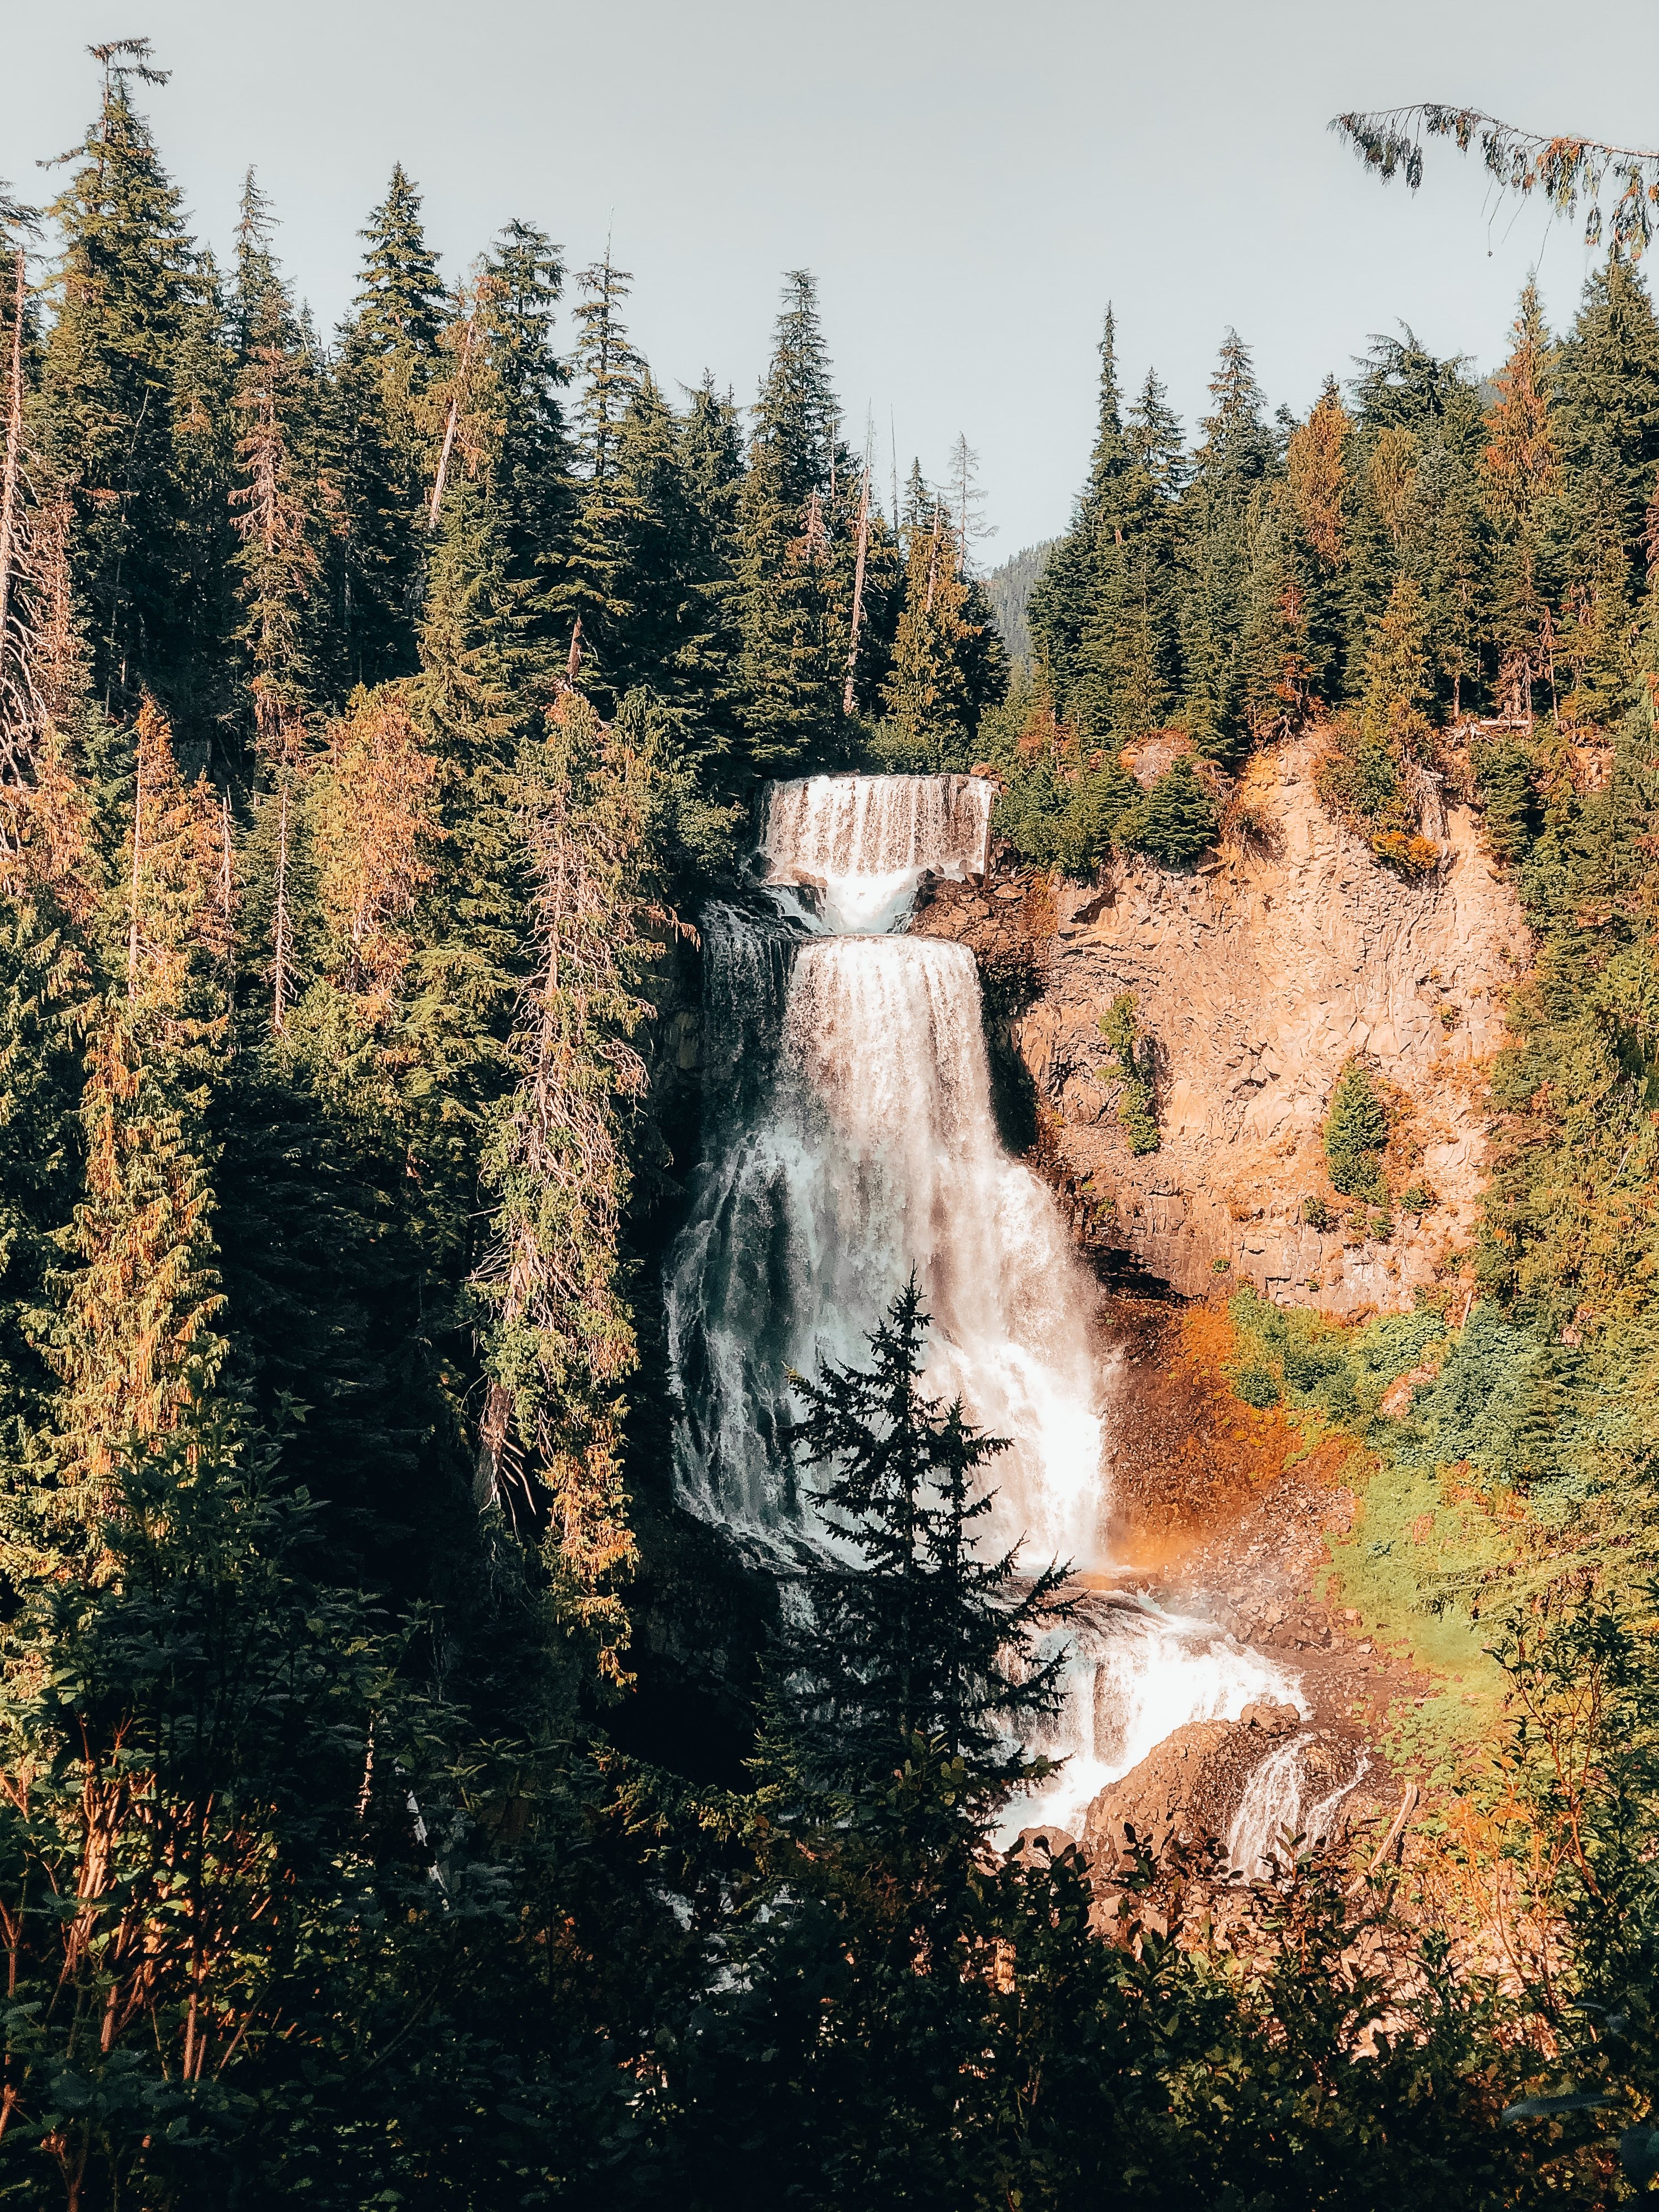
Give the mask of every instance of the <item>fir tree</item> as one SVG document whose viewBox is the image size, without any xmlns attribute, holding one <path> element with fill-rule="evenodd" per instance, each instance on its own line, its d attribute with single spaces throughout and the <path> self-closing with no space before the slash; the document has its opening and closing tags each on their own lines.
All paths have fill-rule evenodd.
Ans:
<svg viewBox="0 0 1659 2212">
<path fill-rule="evenodd" d="M 447 317 L 436 264 L 423 233 L 419 194 L 399 163 L 394 167 L 386 195 L 360 235 L 367 246 L 354 311 L 342 334 L 336 377 L 331 384 L 331 442 L 337 459 L 344 531 L 337 587 L 352 679 L 371 684 L 409 672 L 414 668 L 429 453 L 419 410 L 439 364 L 438 341 Z"/>
<path fill-rule="evenodd" d="M 1180 428 L 1155 374 L 1150 371 L 1139 398 L 1129 414 L 1123 441 L 1127 463 L 1119 487 L 1111 541 L 1100 540 L 1095 596 L 1079 644 L 1077 679 L 1067 709 L 1085 732 L 1109 731 L 1124 738 L 1162 726 L 1176 697 L 1180 678 L 1176 562 L 1180 500 L 1188 477 Z"/>
<path fill-rule="evenodd" d="M 73 561 L 87 613 L 94 692 L 111 709 L 126 710 L 147 685 L 190 708 L 197 677 L 186 649 L 191 613 L 174 562 L 180 511 L 173 463 L 177 357 L 191 307 L 201 299 L 198 264 L 182 226 L 180 198 L 161 164 L 147 125 L 132 105 L 133 83 L 165 84 L 167 75 L 150 65 L 149 41 L 129 39 L 94 50 L 106 71 L 100 113 L 71 158 L 71 178 L 51 210 L 64 240 L 60 306 L 48 332 L 42 368 L 47 459 L 69 489 L 74 521 Z"/>
<path fill-rule="evenodd" d="M 1561 702 L 1568 719 L 1607 724 L 1618 717 L 1634 672 L 1638 605 L 1645 565 L 1644 531 L 1659 454 L 1659 331 L 1645 288 L 1632 265 L 1617 253 L 1588 282 L 1574 328 L 1560 349 L 1555 368 L 1556 404 L 1551 415 L 1561 454 L 1561 475 L 1549 516 L 1550 557 L 1561 580 L 1562 617 L 1558 657 L 1571 672 L 1571 696 Z"/>
<path fill-rule="evenodd" d="M 1548 676 L 1550 656 L 1542 538 L 1546 509 L 1559 478 L 1559 458 L 1551 417 L 1555 353 L 1534 283 L 1530 278 L 1522 292 L 1511 335 L 1511 353 L 1495 380 L 1497 399 L 1488 418 L 1487 442 L 1482 455 L 1482 487 L 1494 534 L 1493 622 L 1499 662 L 1495 691 L 1500 713 L 1514 718 L 1529 716 L 1537 688 Z"/>
<path fill-rule="evenodd" d="M 1074 720 L 1082 715 L 1090 730 L 1103 726 L 1099 702 L 1072 703 L 1084 686 L 1083 641 L 1100 595 L 1103 562 L 1115 556 L 1122 535 L 1121 481 L 1128 467 L 1116 366 L 1115 317 L 1109 307 L 1100 351 L 1102 362 L 1096 434 L 1088 480 L 1079 500 L 1071 530 L 1053 550 L 1032 591 L 1026 614 L 1031 637 L 1060 714 Z"/>
<path fill-rule="evenodd" d="M 1236 332 L 1229 332 L 1210 386 L 1215 410 L 1200 425 L 1204 434 L 1183 502 L 1180 624 L 1187 714 L 1195 744 L 1205 756 L 1224 762 L 1235 755 L 1245 734 L 1247 681 L 1243 647 L 1250 568 L 1252 493 L 1275 459 L 1249 355 Z"/>
<path fill-rule="evenodd" d="M 630 344 L 620 311 L 631 287 L 631 274 L 614 265 L 608 255 L 578 277 L 582 295 L 575 311 L 579 331 L 576 352 L 580 389 L 576 411 L 578 467 L 567 562 L 557 589 L 561 615 L 568 635 L 571 681 L 587 665 L 589 681 L 613 702 L 621 681 L 624 634 L 635 611 L 630 603 L 630 538 L 646 524 L 646 511 L 623 471 L 622 452 L 628 417 L 641 397 L 644 362 Z"/>
<path fill-rule="evenodd" d="M 869 1338 L 873 1364 L 866 1370 L 821 1362 L 817 1378 L 793 1378 L 807 1411 L 790 1432 L 796 1463 L 828 1469 L 815 1492 L 830 1531 L 862 1558 L 859 1567 L 816 1566 L 806 1576 L 811 1622 L 789 1638 L 781 1663 L 784 1737 L 790 1769 L 810 1784 L 858 1794 L 877 1789 L 921 1745 L 932 1745 L 963 1770 L 963 1824 L 981 1824 L 1040 1765 L 1010 1737 L 1018 1717 L 1054 1710 L 1063 1655 L 1036 1657 L 1036 1640 L 1069 1611 L 1060 1595 L 1070 1569 L 1054 1562 L 1026 1579 L 1017 1573 L 1016 1552 L 981 1559 L 975 1526 L 992 1507 L 982 1474 L 1007 1442 L 979 1433 L 965 1419 L 960 1400 L 945 1407 L 921 1387 L 927 1315 L 914 1277 Z"/>
<path fill-rule="evenodd" d="M 838 417 L 818 317 L 816 287 L 808 272 L 791 273 L 776 328 L 772 360 L 757 404 L 737 530 L 738 618 L 742 640 L 739 670 L 747 755 L 755 772 L 787 773 L 835 746 L 839 738 L 847 638 L 836 591 L 836 575 L 830 538 L 832 475 L 843 480 L 851 471 L 836 435 Z"/>
<path fill-rule="evenodd" d="M 302 329 L 270 259 L 256 206 L 245 202 L 245 236 L 239 263 L 237 319 L 244 331 L 243 358 L 234 388 L 237 484 L 229 496 L 240 545 L 235 560 L 242 618 L 237 635 L 246 657 L 250 733 L 256 757 L 267 774 L 296 764 L 301 748 L 304 720 L 326 683 L 328 644 L 321 587 L 324 527 L 313 450 L 319 410 L 319 377 Z"/>
<path fill-rule="evenodd" d="M 1168 866 L 1188 866 L 1198 859 L 1214 842 L 1219 828 L 1219 811 L 1194 771 L 1191 757 L 1182 754 L 1153 783 L 1139 804 L 1124 816 L 1120 831 L 1126 843 Z"/>
</svg>

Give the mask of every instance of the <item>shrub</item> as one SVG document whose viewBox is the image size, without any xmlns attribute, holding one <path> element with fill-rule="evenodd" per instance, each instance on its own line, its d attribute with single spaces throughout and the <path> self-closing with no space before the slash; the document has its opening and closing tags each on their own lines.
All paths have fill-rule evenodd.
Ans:
<svg viewBox="0 0 1659 2212">
<path fill-rule="evenodd" d="M 1380 1164 L 1389 1138 L 1389 1113 L 1374 1075 L 1360 1060 L 1350 1059 L 1339 1075 L 1324 1125 L 1324 1148 L 1332 1184 L 1342 1195 L 1386 1202 L 1387 1194 Z"/>
<path fill-rule="evenodd" d="M 1304 1224 L 1322 1234 L 1329 1232 L 1337 1224 L 1338 1216 L 1318 1194 L 1310 1194 L 1303 1200 L 1302 1217 Z"/>
<path fill-rule="evenodd" d="M 1263 1366 L 1252 1364 L 1243 1369 L 1237 1375 L 1234 1383 L 1235 1394 L 1246 1404 L 1257 1410 L 1267 1410 L 1279 1402 L 1281 1393 L 1278 1380 L 1269 1370 Z"/>
<path fill-rule="evenodd" d="M 1161 1139 L 1158 1123 L 1152 1045 L 1139 1027 L 1136 999 L 1132 992 L 1115 996 L 1107 1015 L 1099 1021 L 1099 1029 L 1116 1056 L 1121 1083 L 1117 1113 L 1133 1155 L 1141 1156 L 1158 1150 Z"/>
</svg>

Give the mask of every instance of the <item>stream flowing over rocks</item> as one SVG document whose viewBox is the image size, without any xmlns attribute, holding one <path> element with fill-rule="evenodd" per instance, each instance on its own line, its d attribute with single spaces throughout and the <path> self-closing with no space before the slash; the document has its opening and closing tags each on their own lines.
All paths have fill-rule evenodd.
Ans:
<svg viewBox="0 0 1659 2212">
<path fill-rule="evenodd" d="M 747 888 L 704 915 L 704 1131 L 686 1222 L 667 1262 L 664 1303 L 680 1403 L 674 1474 L 679 1501 L 785 1583 L 832 1541 L 780 1441 L 793 1409 L 787 1370 L 867 1358 L 866 1336 L 915 1269 L 931 1315 L 927 1384 L 1013 1447 L 996 1462 L 988 1542 L 1024 1541 L 1030 1566 L 1069 1559 L 1087 1587 L 1069 1628 L 1066 1703 L 1036 1745 L 1065 1763 L 1054 1778 L 1010 1813 L 1009 1831 L 1045 1822 L 1075 1834 L 1099 1795 L 1193 1724 L 1239 1723 L 1248 1708 L 1291 1716 L 1294 1745 L 1309 1707 L 1295 1677 L 1215 1621 L 1166 1610 L 1113 1563 L 1109 1547 L 1112 1349 L 1100 1325 L 1100 1289 L 1079 1257 L 1052 1190 L 998 1136 L 974 951 L 908 927 L 923 878 L 973 896 L 987 870 L 992 786 L 965 776 L 830 776 L 772 786 Z M 1279 1820 L 1295 1820 L 1311 1786 L 1306 1757 L 1284 1759 L 1251 1797 L 1248 1766 L 1274 1753 L 1284 1733 L 1253 1727 L 1224 1730 L 1241 1747 L 1230 1820 L 1250 1800 L 1237 1863 L 1249 1873 Z"/>
</svg>

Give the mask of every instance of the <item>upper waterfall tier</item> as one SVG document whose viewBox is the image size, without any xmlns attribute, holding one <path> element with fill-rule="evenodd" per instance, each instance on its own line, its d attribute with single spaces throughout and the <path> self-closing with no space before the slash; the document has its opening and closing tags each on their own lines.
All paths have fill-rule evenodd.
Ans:
<svg viewBox="0 0 1659 2212">
<path fill-rule="evenodd" d="M 985 779 L 958 775 L 872 776 L 820 776 L 775 783 L 768 790 L 759 848 L 775 878 L 808 878 L 827 885 L 890 886 L 895 895 L 928 869 L 956 877 L 985 872 L 994 787 Z M 855 931 L 869 927 L 854 915 L 844 925 Z"/>
</svg>

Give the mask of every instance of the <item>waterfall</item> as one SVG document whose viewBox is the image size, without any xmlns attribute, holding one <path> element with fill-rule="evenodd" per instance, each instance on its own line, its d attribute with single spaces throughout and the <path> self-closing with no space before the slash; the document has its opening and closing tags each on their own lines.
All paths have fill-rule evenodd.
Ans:
<svg viewBox="0 0 1659 2212">
<path fill-rule="evenodd" d="M 1266 1872 L 1270 1855 L 1285 1857 L 1288 1840 L 1302 1833 L 1311 1844 L 1325 1840 L 1332 1832 L 1338 1812 L 1364 1772 L 1369 1759 L 1362 1752 L 1352 1773 L 1328 1787 L 1330 1774 L 1316 1779 L 1310 1772 L 1310 1738 L 1298 1734 L 1279 1744 L 1250 1773 L 1226 1839 L 1229 1863 L 1251 1880 Z"/>
<path fill-rule="evenodd" d="M 915 1269 L 930 1315 L 927 1383 L 1012 1446 L 993 1463 L 990 1541 L 1024 1540 L 1033 1569 L 1057 1558 L 1105 1579 L 1107 1489 L 1104 1363 L 1095 1321 L 1099 1297 L 1045 1184 L 1001 1146 L 994 1124 L 975 960 L 964 946 L 902 933 L 922 875 L 981 876 L 987 866 L 991 786 L 966 776 L 833 776 L 775 784 L 766 794 L 751 890 L 704 916 L 706 1061 L 703 1156 L 665 1279 L 669 1348 L 680 1399 L 673 1472 L 681 1502 L 780 1567 L 822 1550 L 830 1540 L 779 1443 L 795 1412 L 786 1370 L 867 1358 L 867 1335 Z M 1143 1598 L 1093 1593 L 1067 1639 L 1071 1692 L 1044 1745 L 1068 1762 L 1039 1801 L 1043 1816 L 1067 1826 L 1091 1796 L 1186 1720 L 1235 1717 L 1253 1698 L 1295 1698 L 1282 1672 L 1209 1624 L 1166 1614 Z"/>
</svg>

